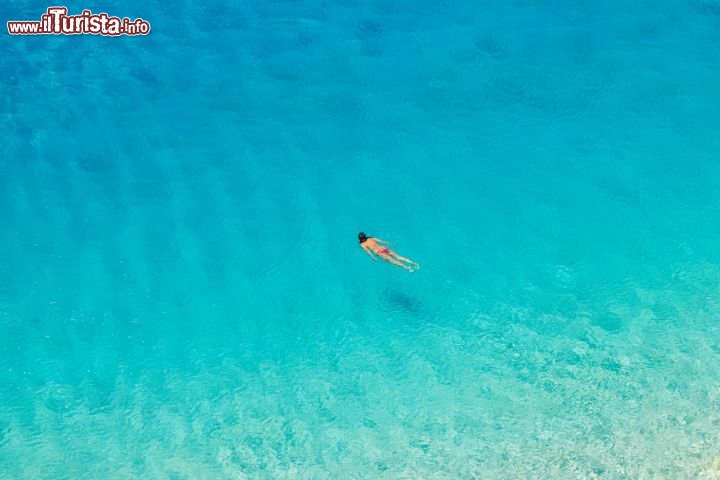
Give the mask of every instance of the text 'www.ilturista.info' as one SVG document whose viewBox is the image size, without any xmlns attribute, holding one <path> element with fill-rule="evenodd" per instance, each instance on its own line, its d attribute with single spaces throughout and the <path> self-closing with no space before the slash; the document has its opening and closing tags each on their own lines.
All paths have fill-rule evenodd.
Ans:
<svg viewBox="0 0 720 480">
<path fill-rule="evenodd" d="M 67 7 L 50 7 L 41 17 L 41 21 L 7 21 L 8 31 L 11 35 L 73 34 L 89 34 L 113 36 L 128 35 L 147 35 L 150 31 L 150 23 L 140 18 L 132 21 L 127 18 L 111 17 L 104 13 L 94 14 L 89 10 L 83 10 L 80 15 L 67 15 Z"/>
</svg>

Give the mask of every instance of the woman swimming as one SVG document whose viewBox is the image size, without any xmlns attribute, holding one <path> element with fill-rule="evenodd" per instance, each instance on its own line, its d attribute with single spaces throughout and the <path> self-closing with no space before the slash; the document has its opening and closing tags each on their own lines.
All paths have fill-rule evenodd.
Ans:
<svg viewBox="0 0 720 480">
<path fill-rule="evenodd" d="M 381 244 L 392 245 L 390 242 L 372 237 L 368 237 L 365 233 L 361 232 L 358 235 L 360 246 L 374 260 L 378 259 L 372 254 L 374 254 L 383 259 L 412 273 L 414 270 L 419 268 L 419 265 L 411 260 L 401 256 Z M 406 265 L 400 262 L 405 262 L 411 265 Z"/>
</svg>

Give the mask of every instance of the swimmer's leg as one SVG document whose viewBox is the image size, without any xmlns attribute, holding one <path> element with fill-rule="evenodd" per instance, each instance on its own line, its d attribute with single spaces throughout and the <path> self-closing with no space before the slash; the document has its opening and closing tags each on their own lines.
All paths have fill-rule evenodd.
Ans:
<svg viewBox="0 0 720 480">
<path fill-rule="evenodd" d="M 419 264 L 407 258 L 403 257 L 399 255 L 393 251 L 390 251 L 390 255 L 401 261 L 407 262 L 408 263 L 412 265 L 416 268 L 419 268 Z"/>
<path fill-rule="evenodd" d="M 395 259 L 393 258 L 388 254 L 379 254 L 377 255 L 392 264 L 400 267 L 411 272 L 413 271 L 411 268 L 401 263 Z"/>
</svg>

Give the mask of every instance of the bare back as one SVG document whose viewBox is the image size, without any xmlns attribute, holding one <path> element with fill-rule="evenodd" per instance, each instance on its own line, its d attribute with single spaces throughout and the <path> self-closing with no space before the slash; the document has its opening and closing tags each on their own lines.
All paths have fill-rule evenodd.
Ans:
<svg viewBox="0 0 720 480">
<path fill-rule="evenodd" d="M 368 248 L 372 251 L 374 252 L 378 251 L 381 247 L 380 246 L 377 242 L 375 238 L 369 237 L 366 241 L 361 244 L 364 248 Z"/>
</svg>

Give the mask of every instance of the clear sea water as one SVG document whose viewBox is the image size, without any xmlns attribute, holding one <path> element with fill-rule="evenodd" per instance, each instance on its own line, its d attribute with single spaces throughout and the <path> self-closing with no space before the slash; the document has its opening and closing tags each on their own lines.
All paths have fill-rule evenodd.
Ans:
<svg viewBox="0 0 720 480">
<path fill-rule="evenodd" d="M 71 14 L 84 9 L 149 20 L 153 31 L 146 37 L 0 35 L 0 479 L 720 479 L 720 4 L 716 0 L 610 1 L 354 1 L 342 0 L 203 2 L 199 1 L 67 3 Z M 368 258 L 356 245 L 360 230 L 395 242 L 397 251 L 423 265 L 413 274 Z M 13 0 L 0 7 L 4 21 L 38 19 L 50 4 Z"/>
</svg>

